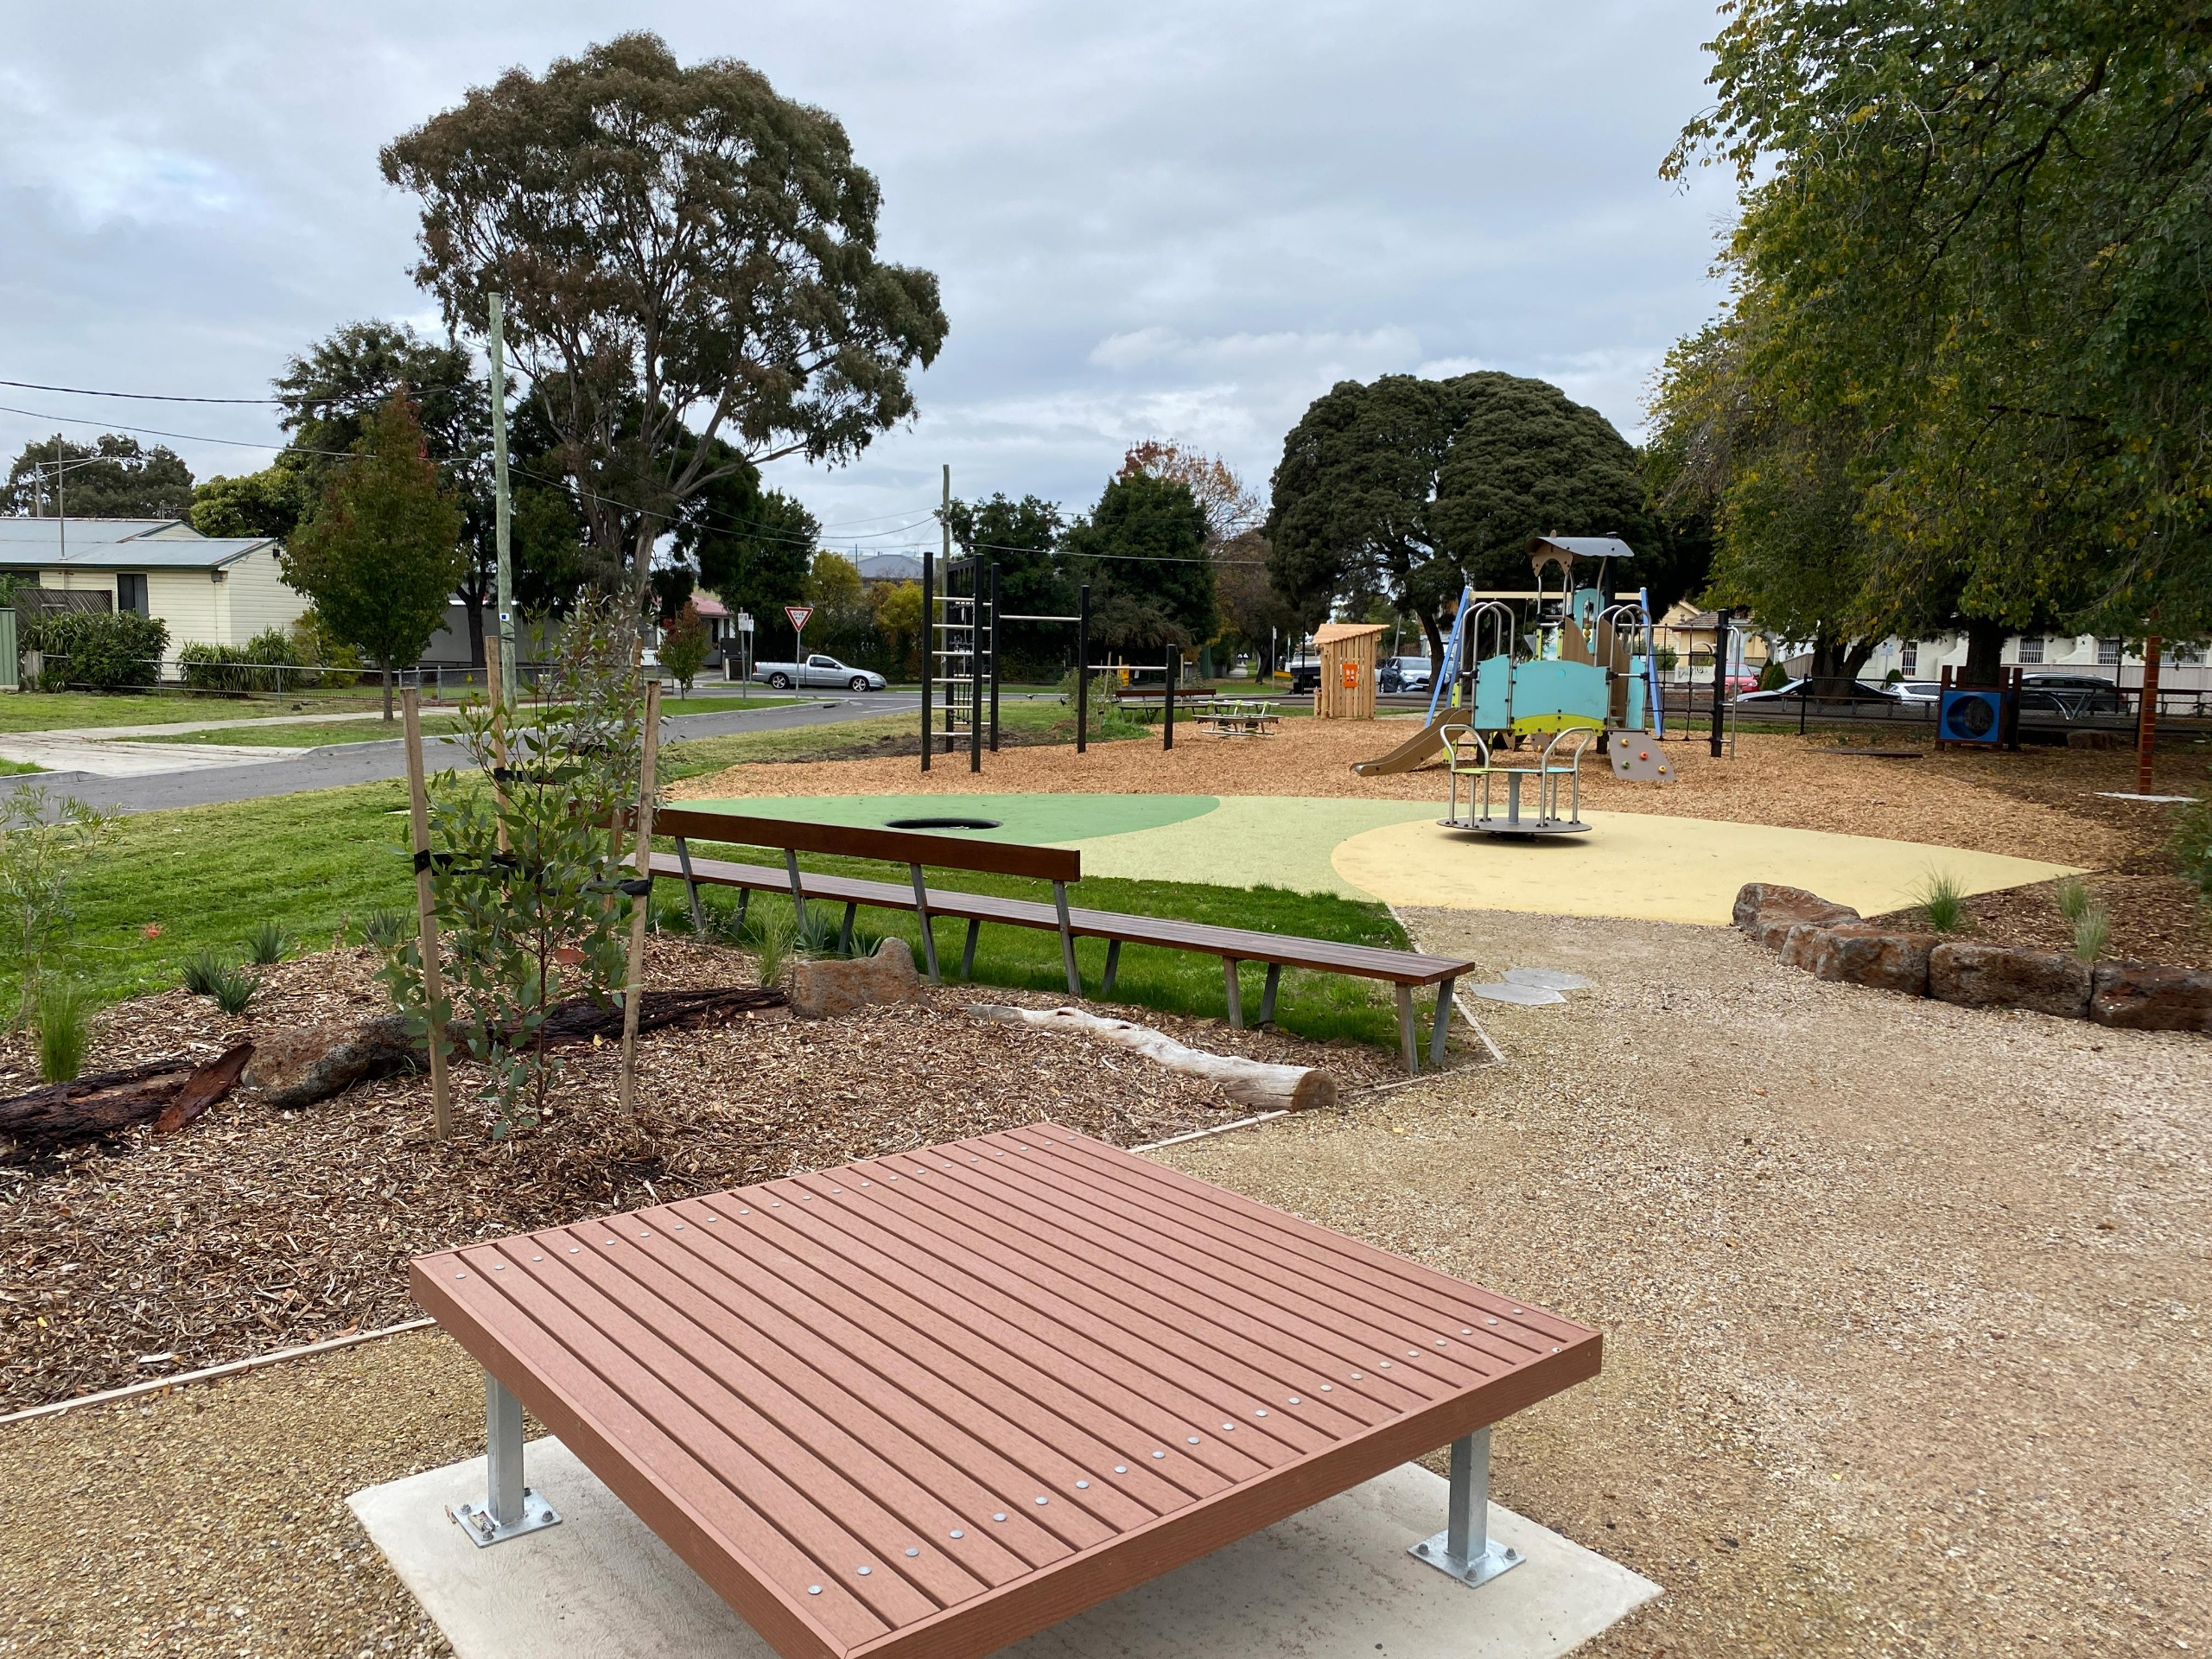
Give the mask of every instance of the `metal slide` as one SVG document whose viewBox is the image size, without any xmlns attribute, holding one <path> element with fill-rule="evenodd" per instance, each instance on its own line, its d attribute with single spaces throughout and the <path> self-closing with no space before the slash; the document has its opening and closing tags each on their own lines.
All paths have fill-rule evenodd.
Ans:
<svg viewBox="0 0 2212 1659">
<path fill-rule="evenodd" d="M 1442 731 L 1448 723 L 1465 724 L 1465 715 L 1457 709 L 1449 709 L 1430 721 L 1421 731 L 1386 753 L 1373 760 L 1355 763 L 1352 769 L 1359 776 L 1393 775 L 1412 771 L 1443 752 Z"/>
</svg>

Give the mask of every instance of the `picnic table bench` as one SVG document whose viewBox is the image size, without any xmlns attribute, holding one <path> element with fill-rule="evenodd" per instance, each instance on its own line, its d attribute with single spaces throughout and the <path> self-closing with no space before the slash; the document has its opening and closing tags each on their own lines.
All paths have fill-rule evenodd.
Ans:
<svg viewBox="0 0 2212 1659">
<path fill-rule="evenodd" d="M 1215 955 L 1222 960 L 1227 1015 L 1233 1028 L 1244 1028 L 1241 963 L 1266 964 L 1259 1022 L 1274 1020 L 1281 971 L 1287 967 L 1373 979 L 1394 987 L 1402 1063 L 1409 1072 L 1420 1069 L 1413 992 L 1419 986 L 1438 988 L 1429 1043 L 1430 1064 L 1443 1062 L 1456 979 L 1473 968 L 1471 962 L 1417 952 L 1072 906 L 1065 889 L 1080 877 L 1080 855 L 1073 849 L 671 807 L 655 814 L 654 829 L 675 840 L 675 852 L 653 855 L 652 875 L 684 880 L 698 925 L 698 887 L 715 884 L 740 889 L 741 906 L 752 892 L 786 892 L 802 912 L 810 900 L 844 906 L 839 947 L 849 950 L 856 913 L 861 906 L 906 911 L 921 918 L 925 969 L 933 982 L 942 977 L 931 921 L 941 917 L 967 922 L 960 976 L 971 976 L 982 925 L 986 922 L 1059 933 L 1069 995 L 1085 995 L 1073 944 L 1077 938 L 1103 938 L 1108 948 L 1100 995 L 1111 999 L 1124 943 Z M 929 887 L 925 868 L 950 868 L 1042 880 L 1053 884 L 1052 904 Z M 910 878 L 906 884 L 801 871 L 796 855 L 804 851 L 905 863 Z M 783 868 L 694 856 L 692 840 L 781 849 Z"/>
<path fill-rule="evenodd" d="M 785 1659 L 964 1659 L 988 1653 L 1449 1442 L 1452 1472 L 1445 1529 L 1412 1553 L 1468 1584 L 1508 1571 L 1518 1558 L 1485 1536 L 1489 1426 L 1600 1370 L 1600 1336 L 1562 1319 L 1047 1122 L 421 1256 L 411 1264 L 412 1294 L 486 1370 L 488 1499 L 453 1513 L 483 1547 L 559 1522 L 554 1498 L 525 1487 L 521 1411 L 524 1407 Z"/>
<path fill-rule="evenodd" d="M 1223 738 L 1274 735 L 1281 718 L 1273 701 L 1231 696 L 1218 696 L 1200 702 L 1194 712 L 1203 732 Z"/>
</svg>

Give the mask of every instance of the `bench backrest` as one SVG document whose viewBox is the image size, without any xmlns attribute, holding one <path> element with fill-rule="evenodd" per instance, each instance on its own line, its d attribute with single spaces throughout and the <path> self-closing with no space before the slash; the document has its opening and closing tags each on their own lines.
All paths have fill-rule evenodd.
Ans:
<svg viewBox="0 0 2212 1659">
<path fill-rule="evenodd" d="M 665 808 L 654 813 L 655 833 L 674 837 L 847 856 L 1060 881 L 1079 880 L 1081 856 L 1077 849 L 988 841 L 921 832 L 834 824 L 684 808 Z"/>
</svg>

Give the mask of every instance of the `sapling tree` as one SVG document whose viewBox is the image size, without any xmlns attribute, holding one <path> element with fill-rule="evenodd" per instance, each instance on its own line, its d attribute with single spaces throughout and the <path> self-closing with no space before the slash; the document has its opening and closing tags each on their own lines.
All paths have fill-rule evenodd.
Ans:
<svg viewBox="0 0 2212 1659">
<path fill-rule="evenodd" d="M 55 958 L 66 947 L 75 918 L 69 890 L 76 878 L 113 839 L 117 822 L 73 797 L 53 798 L 45 788 L 30 785 L 16 789 L 0 803 L 0 964 L 16 976 L 18 995 L 11 1028 L 22 1030 L 35 1013 L 40 983 Z"/>
<path fill-rule="evenodd" d="M 429 784 L 433 891 L 441 937 L 447 1039 L 489 1071 L 496 1137 L 542 1122 L 560 1062 L 537 1042 L 552 1008 L 575 995 L 613 1001 L 624 980 L 628 908 L 622 826 L 636 804 L 642 736 L 642 683 L 637 662 L 644 616 L 624 599 L 585 598 L 564 630 L 550 694 L 518 720 L 480 702 L 462 711 L 461 724 L 474 767 L 442 772 Z M 418 1036 L 430 1029 L 418 935 L 410 931 L 385 948 L 384 976 L 397 1004 Z"/>
<path fill-rule="evenodd" d="M 681 610 L 662 627 L 659 659 L 683 694 L 687 696 L 712 646 L 708 628 L 694 601 L 687 601 Z"/>
</svg>

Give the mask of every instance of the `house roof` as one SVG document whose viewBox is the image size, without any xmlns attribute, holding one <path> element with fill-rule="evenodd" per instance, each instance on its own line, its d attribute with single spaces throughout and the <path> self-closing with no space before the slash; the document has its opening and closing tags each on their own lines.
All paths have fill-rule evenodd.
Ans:
<svg viewBox="0 0 2212 1659">
<path fill-rule="evenodd" d="M 271 537 L 204 537 L 181 519 L 118 519 L 0 517 L 0 567 L 15 569 L 60 567 L 138 571 L 157 569 L 214 569 L 230 567 L 262 549 L 275 552 L 279 544 Z"/>
<path fill-rule="evenodd" d="M 855 561 L 855 568 L 863 582 L 918 582 L 922 575 L 922 561 L 918 556 L 895 554 L 860 555 Z"/>
<path fill-rule="evenodd" d="M 1317 646 L 1350 639 L 1378 636 L 1387 630 L 1382 624 L 1327 623 L 1316 629 L 1314 638 Z"/>
</svg>

